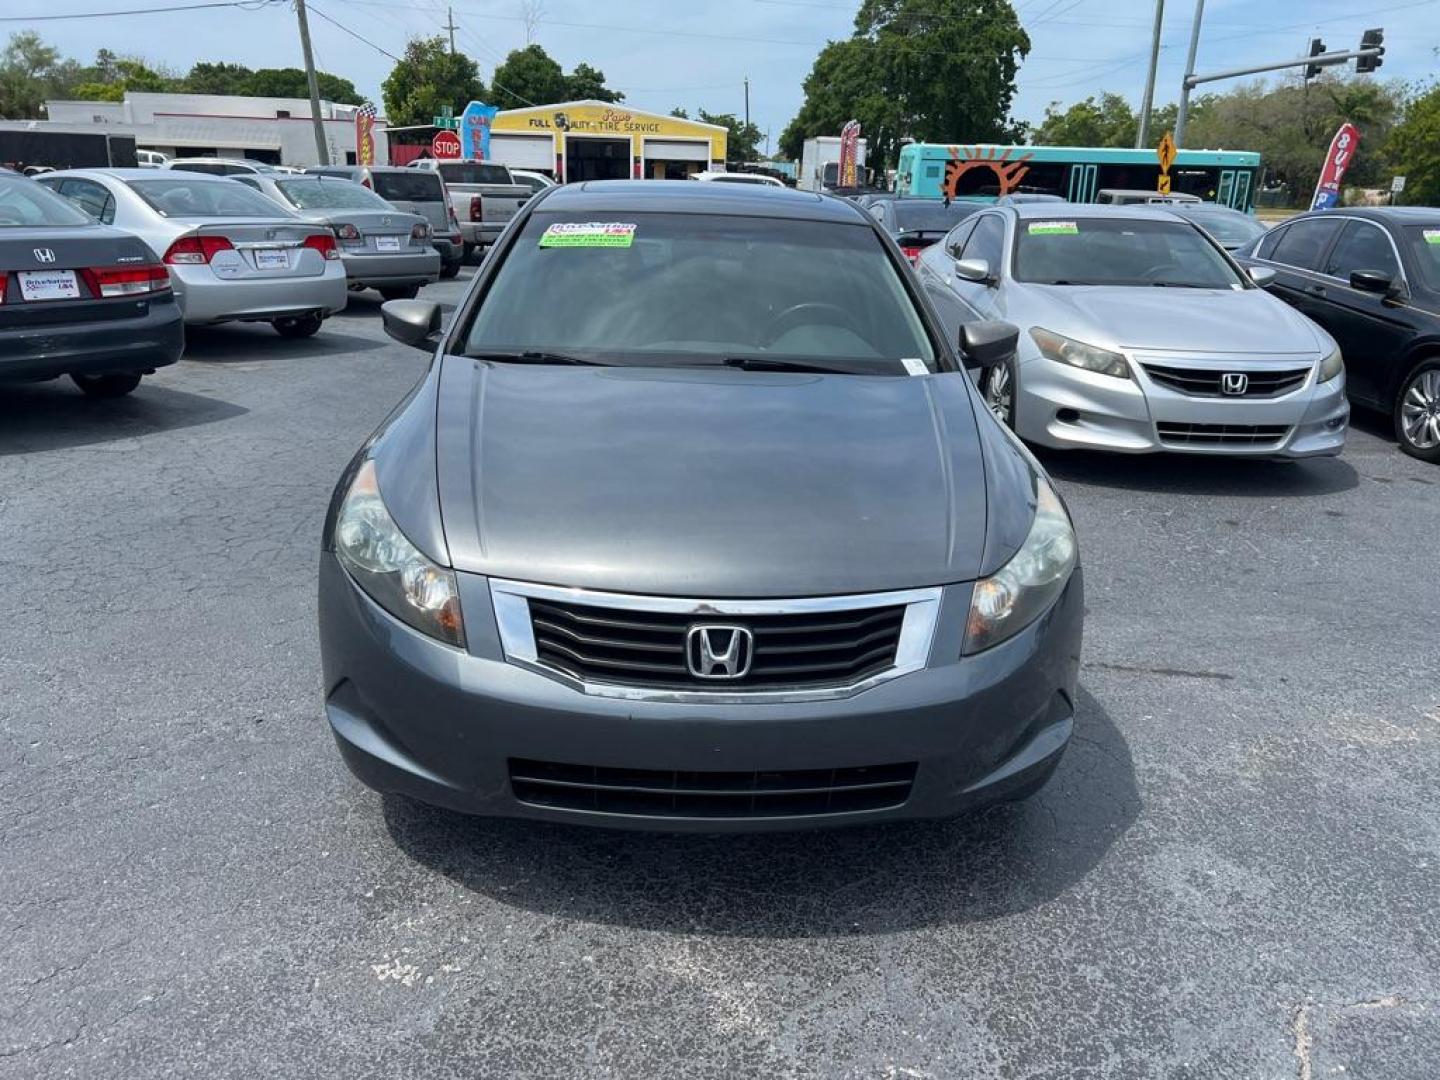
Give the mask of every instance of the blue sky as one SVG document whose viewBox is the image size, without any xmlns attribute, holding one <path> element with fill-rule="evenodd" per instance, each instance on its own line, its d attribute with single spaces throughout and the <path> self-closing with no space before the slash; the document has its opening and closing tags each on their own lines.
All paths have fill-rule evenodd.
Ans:
<svg viewBox="0 0 1440 1080">
<path fill-rule="evenodd" d="M 634 107 L 664 112 L 676 105 L 742 113 L 742 79 L 751 79 L 751 118 L 776 139 L 801 102 L 801 83 L 823 43 L 849 35 L 856 0 L 622 0 L 602 5 L 591 0 L 542 0 L 536 40 L 568 69 L 582 60 L 600 68 Z M 1302 54 L 1310 36 L 1322 36 L 1331 49 L 1354 46 L 1367 27 L 1385 27 L 1387 52 L 1379 78 L 1428 81 L 1440 71 L 1440 0 L 1321 0 L 1257 3 L 1253 0 L 1208 0 L 1197 69 L 1205 72 Z M 0 32 L 31 27 L 71 56 L 89 60 L 101 46 L 184 70 L 197 60 L 241 62 L 250 66 L 300 66 L 294 15 L 288 5 L 34 23 L 23 17 L 161 5 L 167 0 L 6 0 L 3 13 L 23 20 L 0 24 Z M 1150 0 L 1016 0 L 1017 12 L 1032 37 L 1032 53 L 1021 69 L 1014 112 L 1035 122 L 1051 100 L 1072 101 L 1109 89 L 1139 103 L 1154 8 Z M 313 0 L 313 7 L 389 53 L 401 53 L 406 36 L 439 32 L 445 20 L 445 0 Z M 454 0 L 458 45 L 477 59 L 487 77 L 503 54 L 525 42 L 522 0 Z M 378 102 L 380 85 L 394 61 L 312 13 L 311 22 L 319 66 L 351 79 Z M 1176 98 L 1194 6 L 1193 0 L 1167 0 L 1156 101 Z"/>
</svg>

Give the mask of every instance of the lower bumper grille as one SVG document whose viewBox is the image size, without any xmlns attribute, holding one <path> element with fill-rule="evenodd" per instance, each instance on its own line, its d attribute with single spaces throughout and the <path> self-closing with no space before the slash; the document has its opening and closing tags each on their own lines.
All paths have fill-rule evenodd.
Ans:
<svg viewBox="0 0 1440 1080">
<path fill-rule="evenodd" d="M 1238 394 L 1228 394 L 1223 391 L 1221 381 L 1226 373 L 1218 370 L 1183 368 L 1164 365 L 1144 364 L 1144 370 L 1153 381 L 1174 390 L 1193 396 L 1267 398 L 1289 393 L 1304 384 L 1310 372 L 1310 367 L 1273 371 L 1245 371 L 1245 390 Z"/>
<path fill-rule="evenodd" d="M 719 819 L 808 816 L 888 809 L 902 805 L 910 795 L 917 767 L 916 762 L 832 769 L 718 772 L 625 769 L 509 759 L 510 787 L 518 801 L 533 806 L 634 816 Z"/>
<path fill-rule="evenodd" d="M 1289 432 L 1289 427 L 1284 425 L 1258 425 L 1202 424 L 1159 422 L 1156 427 L 1160 441 L 1168 445 L 1210 446 L 1219 445 L 1266 445 L 1280 443 Z"/>
</svg>

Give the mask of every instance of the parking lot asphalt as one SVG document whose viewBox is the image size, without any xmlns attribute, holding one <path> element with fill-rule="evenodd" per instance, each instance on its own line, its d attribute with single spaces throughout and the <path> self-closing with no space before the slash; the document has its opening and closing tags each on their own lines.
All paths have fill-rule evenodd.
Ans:
<svg viewBox="0 0 1440 1080">
<path fill-rule="evenodd" d="M 318 537 L 328 494 L 345 461 L 420 375 L 426 358 L 383 337 L 373 294 L 362 295 L 310 341 L 284 341 L 264 326 L 193 333 L 187 358 L 120 402 L 87 401 L 66 382 L 0 390 L 0 803 L 1 1077 L 742 1077 L 1434 1078 L 1440 1068 L 1440 633 L 1440 470 L 1401 456 L 1378 421 L 1361 422 L 1342 457 L 1295 464 L 1051 455 L 1046 458 L 1078 521 L 1089 604 L 1077 737 L 1051 785 L 1036 799 L 949 823 L 777 836 L 707 837 L 615 833 L 472 819 L 370 794 L 345 773 L 324 721 L 314 614 Z M 469 274 L 424 295 L 456 300 Z"/>
</svg>

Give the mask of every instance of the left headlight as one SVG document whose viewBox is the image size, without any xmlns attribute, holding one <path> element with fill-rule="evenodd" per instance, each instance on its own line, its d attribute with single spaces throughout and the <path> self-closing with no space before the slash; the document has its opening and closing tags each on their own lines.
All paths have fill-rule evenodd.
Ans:
<svg viewBox="0 0 1440 1080">
<path fill-rule="evenodd" d="M 1323 383 L 1335 378 L 1342 373 L 1344 369 L 1342 354 L 1338 346 L 1320 362 L 1318 382 Z"/>
<path fill-rule="evenodd" d="M 423 633 L 456 647 L 465 647 L 465 635 L 456 580 L 453 572 L 430 561 L 407 539 L 388 512 L 381 497 L 375 465 L 367 459 L 357 472 L 336 516 L 333 538 L 336 555 L 362 590 L 389 613 Z"/>
<path fill-rule="evenodd" d="M 1045 479 L 1035 476 L 1037 501 L 1035 515 L 1029 533 L 1017 553 L 996 574 L 975 582 L 962 652 L 967 656 L 985 650 L 1013 636 L 1040 616 L 1062 592 L 1077 562 L 1077 545 L 1070 518 L 1059 498 Z"/>
</svg>

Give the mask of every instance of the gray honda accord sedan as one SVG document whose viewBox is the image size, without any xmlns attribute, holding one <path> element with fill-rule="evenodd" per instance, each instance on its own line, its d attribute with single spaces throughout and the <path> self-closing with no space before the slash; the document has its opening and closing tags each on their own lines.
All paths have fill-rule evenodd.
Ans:
<svg viewBox="0 0 1440 1080">
<path fill-rule="evenodd" d="M 899 250 L 862 209 L 828 196 L 740 186 L 618 180 L 552 188 L 532 199 L 498 242 L 447 326 L 437 304 L 399 299 L 381 309 L 390 335 L 434 354 L 428 373 L 352 460 L 336 487 L 324 528 L 318 600 L 327 716 L 346 764 L 368 786 L 472 813 L 624 827 L 708 831 L 782 829 L 944 816 L 1039 789 L 1071 738 L 1084 604 L 1076 541 L 1067 509 L 1036 462 L 985 408 L 968 370 L 1011 360 L 1018 332 L 1006 323 L 972 322 L 949 341 Z"/>
</svg>

